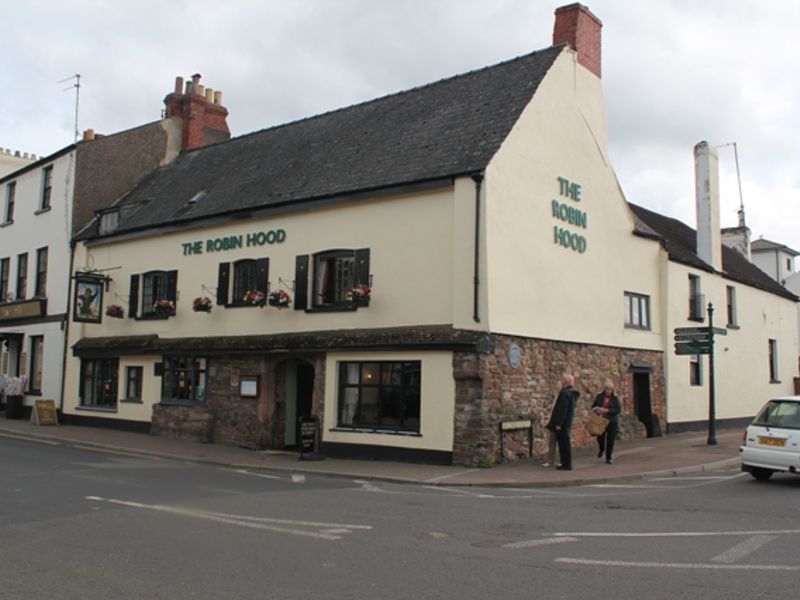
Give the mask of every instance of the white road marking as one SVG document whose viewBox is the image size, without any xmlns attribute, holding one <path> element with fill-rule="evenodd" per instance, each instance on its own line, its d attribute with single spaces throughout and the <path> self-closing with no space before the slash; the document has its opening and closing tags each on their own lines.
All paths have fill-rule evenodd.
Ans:
<svg viewBox="0 0 800 600">
<path fill-rule="evenodd" d="M 0 437 L 38 443 L 46 445 L 50 445 L 55 446 L 61 445 L 61 442 L 52 441 L 43 439 L 38 439 L 24 436 L 20 436 L 5 432 L 0 432 Z"/>
<path fill-rule="evenodd" d="M 752 570 L 775 571 L 800 571 L 800 566 L 780 565 L 747 565 L 725 564 L 681 563 L 668 563 L 624 561 L 594 560 L 570 558 L 556 558 L 553 562 L 591 566 L 616 567 L 647 568 L 678 569 L 701 570 Z"/>
<path fill-rule="evenodd" d="M 293 483 L 305 483 L 306 479 L 305 475 L 299 474 L 292 474 L 291 479 Z"/>
<path fill-rule="evenodd" d="M 726 551 L 712 558 L 711 561 L 717 563 L 733 563 L 743 558 L 776 538 L 778 536 L 772 535 L 756 535 L 732 547 Z"/>
<path fill-rule="evenodd" d="M 277 519 L 251 516 L 185 509 L 160 505 L 153 505 L 94 496 L 86 496 L 87 500 L 107 503 L 162 512 L 184 516 L 209 520 L 238 526 L 316 538 L 320 539 L 335 540 L 341 539 L 341 535 L 336 535 L 330 532 L 331 529 L 347 531 L 354 529 L 371 530 L 372 526 Z M 277 526 L 267 524 L 275 524 L 322 528 L 324 528 L 316 532 Z M 340 531 L 336 533 L 345 533 Z"/>
<path fill-rule="evenodd" d="M 381 492 L 385 491 L 377 486 L 367 481 L 363 480 L 354 480 L 354 483 L 359 484 L 365 491 L 382 493 Z"/>
<path fill-rule="evenodd" d="M 480 493 L 458 488 L 435 486 L 422 486 L 423 488 L 453 495 L 461 495 L 476 498 L 501 498 L 501 496 L 497 496 L 492 494 Z"/>
<path fill-rule="evenodd" d="M 748 474 L 739 472 L 733 475 L 717 476 L 696 476 L 698 477 L 686 476 L 660 477 L 648 479 L 650 481 L 677 481 L 684 480 L 695 481 L 704 480 L 711 481 L 728 480 L 742 477 Z"/>
<path fill-rule="evenodd" d="M 625 489 L 670 489 L 671 486 L 654 485 L 638 484 L 589 484 L 581 487 L 602 488 Z"/>
<path fill-rule="evenodd" d="M 790 530 L 754 531 L 686 532 L 653 532 L 649 533 L 595 532 L 558 532 L 550 534 L 556 537 L 617 537 L 621 538 L 672 537 L 699 537 L 722 536 L 743 536 L 766 535 L 800 534 L 800 530 L 796 529 Z"/>
<path fill-rule="evenodd" d="M 269 475 L 260 473 L 251 472 L 245 469 L 237 469 L 233 471 L 236 472 L 234 473 L 249 475 L 262 478 L 276 480 L 281 480 L 282 478 L 278 476 Z"/>
<path fill-rule="evenodd" d="M 523 548 L 555 544 L 562 543 L 579 541 L 578 538 L 564 537 L 557 538 L 548 538 L 524 541 L 505 544 L 501 547 L 506 548 Z"/>
</svg>

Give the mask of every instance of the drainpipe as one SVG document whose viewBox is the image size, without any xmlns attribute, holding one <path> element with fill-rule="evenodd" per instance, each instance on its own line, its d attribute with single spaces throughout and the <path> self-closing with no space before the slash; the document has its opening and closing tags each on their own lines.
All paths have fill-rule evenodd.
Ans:
<svg viewBox="0 0 800 600">
<path fill-rule="evenodd" d="M 484 176 L 483 172 L 473 173 L 471 177 L 475 183 L 475 222 L 474 245 L 474 257 L 473 300 L 474 310 L 473 319 L 476 323 L 480 322 L 479 311 L 479 267 L 480 227 L 480 222 L 481 206 L 480 202 L 482 183 Z"/>
<path fill-rule="evenodd" d="M 58 415 L 63 415 L 63 404 L 65 396 L 65 382 L 66 372 L 67 354 L 69 346 L 69 326 L 71 306 L 73 280 L 72 279 L 74 264 L 74 258 L 76 242 L 71 239 L 69 245 L 70 250 L 69 269 L 67 276 L 67 303 L 65 319 L 62 323 L 62 327 L 64 331 L 64 338 L 62 359 L 61 386 L 58 410 Z"/>
</svg>

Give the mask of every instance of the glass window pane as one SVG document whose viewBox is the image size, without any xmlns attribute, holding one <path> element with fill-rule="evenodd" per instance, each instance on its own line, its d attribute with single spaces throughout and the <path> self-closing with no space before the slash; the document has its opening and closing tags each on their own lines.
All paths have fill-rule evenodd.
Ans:
<svg viewBox="0 0 800 600">
<path fill-rule="evenodd" d="M 379 384 L 380 365 L 377 363 L 364 363 L 362 369 L 362 384 Z"/>
</svg>

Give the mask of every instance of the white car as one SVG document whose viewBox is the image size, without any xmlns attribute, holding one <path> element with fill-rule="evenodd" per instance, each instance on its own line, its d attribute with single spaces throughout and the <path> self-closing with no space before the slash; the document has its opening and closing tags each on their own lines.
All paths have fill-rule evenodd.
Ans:
<svg viewBox="0 0 800 600">
<path fill-rule="evenodd" d="M 788 472 L 796 474 L 800 473 L 800 396 L 788 396 L 772 399 L 765 405 L 745 431 L 740 452 L 742 463 L 742 471 L 748 472 L 755 478 L 762 481 L 770 478 L 774 472 Z"/>
</svg>

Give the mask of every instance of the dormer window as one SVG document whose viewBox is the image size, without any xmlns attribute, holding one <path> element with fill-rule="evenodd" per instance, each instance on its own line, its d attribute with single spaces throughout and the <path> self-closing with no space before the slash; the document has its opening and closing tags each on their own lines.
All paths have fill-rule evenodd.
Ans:
<svg viewBox="0 0 800 600">
<path fill-rule="evenodd" d="M 118 229 L 119 223 L 119 209 L 109 211 L 105 212 L 100 215 L 99 235 L 105 235 L 113 233 Z"/>
</svg>

